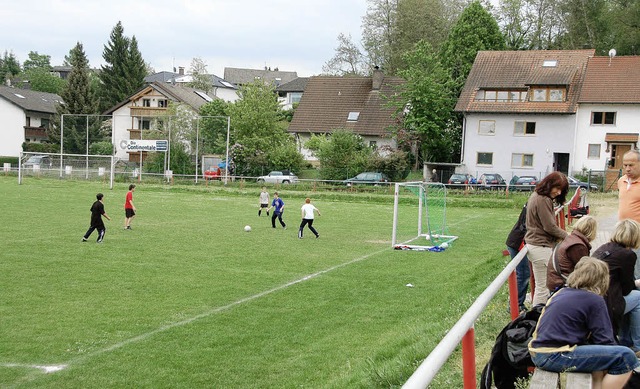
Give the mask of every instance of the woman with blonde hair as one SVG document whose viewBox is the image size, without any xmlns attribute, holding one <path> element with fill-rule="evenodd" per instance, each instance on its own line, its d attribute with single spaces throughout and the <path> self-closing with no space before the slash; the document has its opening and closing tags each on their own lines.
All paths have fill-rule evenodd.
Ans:
<svg viewBox="0 0 640 389">
<path fill-rule="evenodd" d="M 567 233 L 557 225 L 554 210 L 554 205 L 564 205 L 569 186 L 567 177 L 563 173 L 555 171 L 551 173 L 538 183 L 535 190 L 531 195 L 527 203 L 527 210 L 526 221 L 527 231 L 525 237 L 525 241 L 528 251 L 527 255 L 532 267 L 535 284 L 532 305 L 545 304 L 550 294 L 547 285 L 547 266 L 553 250 L 557 242 L 566 238 Z"/>
<path fill-rule="evenodd" d="M 534 364 L 541 369 L 556 372 L 570 371 L 592 373 L 594 380 L 594 387 L 600 387 L 604 389 L 618 389 L 623 387 L 630 377 L 633 369 L 637 368 L 640 364 L 632 350 L 624 346 L 617 345 L 603 295 L 607 292 L 609 283 L 607 263 L 592 257 L 582 257 L 567 280 L 567 287 L 561 289 L 550 298 L 541 314 L 529 346 L 529 350 Z"/>
<path fill-rule="evenodd" d="M 558 245 L 554 249 L 547 268 L 547 287 L 551 293 L 564 285 L 569 274 L 571 274 L 579 260 L 583 257 L 589 255 L 591 248 L 590 242 L 594 240 L 597 234 L 597 221 L 592 216 L 583 216 L 574 226 L 573 231 Z"/>
<path fill-rule="evenodd" d="M 636 290 L 637 282 L 634 278 L 634 268 L 637 258 L 633 250 L 640 246 L 640 224 L 630 219 L 625 219 L 617 223 L 613 234 L 609 242 L 604 244 L 595 251 L 593 256 L 607 262 L 609 269 L 609 286 L 606 296 L 607 305 L 614 330 L 620 336 L 620 343 L 631 348 L 640 356 L 640 291 Z"/>
</svg>

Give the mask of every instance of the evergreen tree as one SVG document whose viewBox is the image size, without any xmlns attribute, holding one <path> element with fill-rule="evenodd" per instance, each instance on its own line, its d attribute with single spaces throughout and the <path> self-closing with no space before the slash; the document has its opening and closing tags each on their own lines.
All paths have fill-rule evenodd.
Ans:
<svg viewBox="0 0 640 389">
<path fill-rule="evenodd" d="M 20 65 L 17 59 L 14 54 L 9 52 L 5 50 L 2 58 L 0 58 L 0 84 L 5 85 L 6 80 L 12 78 L 20 73 Z"/>
<path fill-rule="evenodd" d="M 110 34 L 110 41 L 104 46 L 103 55 L 106 65 L 102 65 L 102 70 L 99 77 L 102 84 L 99 103 L 100 111 L 104 111 L 108 109 L 132 95 L 140 89 L 144 84 L 144 78 L 146 71 L 146 66 L 138 49 L 137 41 L 134 36 L 131 40 L 124 35 L 124 30 L 121 23 L 119 21 Z"/>
<path fill-rule="evenodd" d="M 69 59 L 72 69 L 67 79 L 67 83 L 60 95 L 64 103 L 58 105 L 54 125 L 48 135 L 51 140 L 60 144 L 61 128 L 63 124 L 62 132 L 63 140 L 62 150 L 66 153 L 75 153 L 82 154 L 88 151 L 86 147 L 87 138 L 86 119 L 74 115 L 96 114 L 94 99 L 89 82 L 89 63 L 81 43 L 79 41 L 69 54 Z M 89 132 L 89 139 L 97 138 L 97 129 Z M 61 115 L 65 115 L 63 121 Z"/>
</svg>

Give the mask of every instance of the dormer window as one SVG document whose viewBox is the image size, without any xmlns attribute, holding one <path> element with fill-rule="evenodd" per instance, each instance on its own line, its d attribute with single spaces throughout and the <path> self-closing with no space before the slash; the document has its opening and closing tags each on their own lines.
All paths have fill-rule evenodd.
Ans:
<svg viewBox="0 0 640 389">
<path fill-rule="evenodd" d="M 530 101 L 541 102 L 561 102 L 565 101 L 565 88 L 549 87 L 533 87 L 532 89 Z"/>
<path fill-rule="evenodd" d="M 545 67 L 557 67 L 557 60 L 544 60 L 542 66 Z"/>
<path fill-rule="evenodd" d="M 475 101 L 494 102 L 512 103 L 515 102 L 524 102 L 526 99 L 527 92 L 523 90 L 499 90 L 481 89 L 476 94 Z"/>
<path fill-rule="evenodd" d="M 349 112 L 347 120 L 349 122 L 355 122 L 358 120 L 360 113 L 361 112 Z"/>
</svg>

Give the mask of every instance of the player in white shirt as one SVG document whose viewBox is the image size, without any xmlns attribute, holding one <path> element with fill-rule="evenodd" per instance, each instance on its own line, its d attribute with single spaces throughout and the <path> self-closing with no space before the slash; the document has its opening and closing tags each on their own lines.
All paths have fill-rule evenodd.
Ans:
<svg viewBox="0 0 640 389">
<path fill-rule="evenodd" d="M 305 204 L 301 207 L 301 211 L 302 221 L 299 229 L 298 236 L 301 240 L 303 237 L 303 229 L 307 224 L 310 231 L 319 239 L 319 234 L 313 226 L 314 216 L 314 212 L 318 212 L 317 213 L 319 217 L 321 215 L 319 210 L 315 206 L 311 204 L 310 198 L 305 198 Z"/>
<path fill-rule="evenodd" d="M 269 213 L 269 202 L 270 204 L 269 198 L 269 194 L 266 189 L 266 187 L 262 187 L 262 192 L 260 193 L 259 202 L 260 202 L 259 207 L 258 215 L 260 218 L 263 207 L 264 208 L 268 209 L 266 211 L 268 217 Z"/>
</svg>

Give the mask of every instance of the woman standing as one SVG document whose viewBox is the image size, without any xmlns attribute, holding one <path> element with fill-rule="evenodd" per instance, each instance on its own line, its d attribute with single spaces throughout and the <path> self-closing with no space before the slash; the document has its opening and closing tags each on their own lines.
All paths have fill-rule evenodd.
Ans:
<svg viewBox="0 0 640 389">
<path fill-rule="evenodd" d="M 545 304 L 550 294 L 547 288 L 547 266 L 554 247 L 558 241 L 565 239 L 568 234 L 557 225 L 554 210 L 554 203 L 561 206 L 565 203 L 569 185 L 566 177 L 563 173 L 555 171 L 551 173 L 538 183 L 535 190 L 531 195 L 527 204 L 527 214 L 526 218 L 527 232 L 525 236 L 525 240 L 528 251 L 528 258 L 531 263 L 534 276 L 535 287 L 532 305 Z"/>
<path fill-rule="evenodd" d="M 613 326 L 614 331 L 620 335 L 620 343 L 631 348 L 640 356 L 640 291 L 636 290 L 637 282 L 634 278 L 634 268 L 636 261 L 636 255 L 633 250 L 640 246 L 640 224 L 630 219 L 626 219 L 617 223 L 615 230 L 609 242 L 601 246 L 594 252 L 593 256 L 606 262 L 609 269 L 609 286 L 606 296 L 607 305 Z"/>
<path fill-rule="evenodd" d="M 568 275 L 572 273 L 576 265 L 581 258 L 589 255 L 591 248 L 590 242 L 594 240 L 597 234 L 597 223 L 594 217 L 588 216 L 583 216 L 575 225 L 573 231 L 554 250 L 547 269 L 547 286 L 550 292 L 552 293 L 565 284 Z"/>
</svg>

